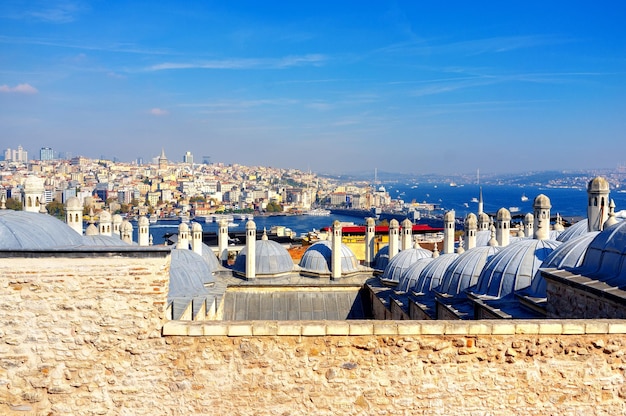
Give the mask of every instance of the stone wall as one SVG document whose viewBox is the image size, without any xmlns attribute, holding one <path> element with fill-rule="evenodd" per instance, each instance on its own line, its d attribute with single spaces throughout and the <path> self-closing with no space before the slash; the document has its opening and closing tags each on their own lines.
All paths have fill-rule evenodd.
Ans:
<svg viewBox="0 0 626 416">
<path fill-rule="evenodd" d="M 190 415 L 194 414 L 289 415 L 383 414 L 414 415 L 465 414 L 492 415 L 527 414 L 575 415 L 580 414 L 614 415 L 626 413 L 626 321 L 436 321 L 188 322 L 163 320 L 169 260 L 166 255 L 138 258 L 92 254 L 82 258 L 0 258 L 0 415 Z"/>
</svg>

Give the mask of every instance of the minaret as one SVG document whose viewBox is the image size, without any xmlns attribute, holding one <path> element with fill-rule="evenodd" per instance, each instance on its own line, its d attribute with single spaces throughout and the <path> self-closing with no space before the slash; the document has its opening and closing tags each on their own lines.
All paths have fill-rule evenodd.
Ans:
<svg viewBox="0 0 626 416">
<path fill-rule="evenodd" d="M 185 223 L 184 222 L 179 224 L 178 231 L 178 240 L 176 248 L 178 249 L 182 249 L 186 250 L 189 249 L 189 226 Z"/>
<path fill-rule="evenodd" d="M 399 252 L 398 242 L 399 236 L 399 224 L 396 219 L 392 219 L 389 224 L 389 261 Z"/>
<path fill-rule="evenodd" d="M 367 218 L 366 221 L 365 244 L 365 265 L 371 268 L 375 255 L 375 218 Z"/>
<path fill-rule="evenodd" d="M 99 233 L 100 235 L 104 235 L 111 236 L 112 234 L 112 219 L 111 214 L 107 211 L 104 210 L 100 212 L 99 217 Z"/>
<path fill-rule="evenodd" d="M 332 227 L 331 254 L 331 279 L 337 279 L 341 278 L 342 273 L 341 264 L 342 230 L 341 224 L 338 220 L 334 220 Z"/>
<path fill-rule="evenodd" d="M 256 225 L 254 221 L 250 220 L 246 224 L 246 250 L 245 269 L 245 273 L 246 279 L 254 279 L 256 276 Z"/>
<path fill-rule="evenodd" d="M 534 215 L 531 213 L 527 213 L 525 217 L 524 218 L 523 227 L 524 225 L 524 233 L 525 237 L 533 238 L 534 236 Z"/>
<path fill-rule="evenodd" d="M 499 246 L 504 247 L 508 246 L 510 241 L 510 229 L 511 215 L 508 209 L 504 208 L 500 208 L 497 213 L 496 218 L 496 238 L 498 242 Z"/>
<path fill-rule="evenodd" d="M 192 249 L 196 254 L 202 255 L 203 247 L 202 248 L 203 238 L 203 233 L 202 226 L 197 222 L 193 222 L 191 227 L 192 239 Z"/>
<path fill-rule="evenodd" d="M 412 248 L 412 233 L 413 223 L 408 218 L 402 221 L 401 242 L 401 249 L 406 250 Z"/>
<path fill-rule="evenodd" d="M 144 214 L 138 218 L 138 246 L 148 246 L 150 245 L 149 222 L 148 218 Z"/>
<path fill-rule="evenodd" d="M 596 177 L 589 182 L 587 187 L 588 203 L 587 211 L 588 223 L 588 231 L 602 231 L 603 225 L 608 218 L 608 212 L 609 194 L 610 190 L 608 181 L 602 177 Z"/>
<path fill-rule="evenodd" d="M 479 187 L 479 194 L 478 209 L 478 213 L 479 215 L 483 213 L 484 206 L 483 202 L 483 198 L 482 187 Z"/>
<path fill-rule="evenodd" d="M 469 213 L 466 217 L 464 224 L 465 232 L 465 239 L 468 250 L 476 247 L 477 234 L 477 219 L 475 214 Z"/>
<path fill-rule="evenodd" d="M 545 194 L 540 194 L 535 199 L 533 204 L 534 214 L 534 226 L 533 235 L 534 239 L 544 240 L 549 238 L 550 226 L 550 213 L 551 205 L 550 200 Z"/>
<path fill-rule="evenodd" d="M 446 254 L 454 253 L 454 244 L 455 222 L 455 210 L 450 210 L 444 214 L 444 229 L 443 252 Z"/>
<path fill-rule="evenodd" d="M 489 216 L 485 213 L 484 212 L 478 214 L 478 231 L 489 231 L 490 229 L 490 220 Z"/>
<path fill-rule="evenodd" d="M 133 235 L 133 227 L 131 223 L 127 220 L 124 220 L 121 225 L 120 228 L 120 233 L 122 241 L 127 242 L 125 243 L 131 244 L 133 243 L 132 239 Z"/>
<path fill-rule="evenodd" d="M 226 220 L 222 219 L 218 221 L 218 258 L 221 264 L 225 266 L 228 260 L 228 241 L 229 237 L 228 232 L 228 224 Z"/>
<path fill-rule="evenodd" d="M 83 207 L 78 197 L 69 197 L 66 202 L 66 222 L 68 226 L 78 233 L 82 235 L 83 233 Z"/>
</svg>

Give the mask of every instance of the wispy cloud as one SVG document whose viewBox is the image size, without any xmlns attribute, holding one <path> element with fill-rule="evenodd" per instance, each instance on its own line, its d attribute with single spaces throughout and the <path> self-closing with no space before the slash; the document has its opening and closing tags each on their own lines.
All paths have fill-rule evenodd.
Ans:
<svg viewBox="0 0 626 416">
<path fill-rule="evenodd" d="M 13 4 L 14 8 L 3 13 L 4 17 L 18 20 L 25 19 L 40 21 L 57 24 L 69 23 L 75 21 L 77 16 L 87 8 L 82 2 L 62 0 L 63 1 L 45 0 L 40 1 L 18 2 Z"/>
<path fill-rule="evenodd" d="M 22 83 L 24 84 L 19 84 L 13 87 L 6 85 L 0 85 L 0 93 L 7 93 L 30 94 L 37 94 L 39 91 L 34 87 L 27 83 Z"/>
<path fill-rule="evenodd" d="M 159 108 L 153 108 L 148 112 L 152 115 L 160 117 L 163 116 L 169 115 L 169 111 Z"/>
<path fill-rule="evenodd" d="M 279 58 L 235 58 L 229 59 L 211 60 L 199 62 L 167 62 L 150 66 L 145 70 L 150 71 L 173 70 L 194 69 L 279 69 L 306 65 L 319 66 L 324 64 L 328 59 L 325 55 L 319 54 L 309 54 L 300 56 L 290 56 Z"/>
</svg>

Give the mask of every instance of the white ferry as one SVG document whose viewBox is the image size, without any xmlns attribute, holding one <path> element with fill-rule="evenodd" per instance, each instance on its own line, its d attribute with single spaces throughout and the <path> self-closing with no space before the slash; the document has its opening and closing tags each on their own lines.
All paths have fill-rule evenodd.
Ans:
<svg viewBox="0 0 626 416">
<path fill-rule="evenodd" d="M 318 208 L 317 209 L 313 209 L 308 211 L 303 212 L 303 215 L 320 216 L 329 216 L 331 213 L 331 211 L 329 210 Z"/>
</svg>

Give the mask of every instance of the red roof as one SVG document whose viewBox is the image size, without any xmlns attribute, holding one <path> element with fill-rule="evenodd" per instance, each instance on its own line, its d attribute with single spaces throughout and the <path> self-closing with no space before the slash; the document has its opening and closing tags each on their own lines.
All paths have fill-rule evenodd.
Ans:
<svg viewBox="0 0 626 416">
<path fill-rule="evenodd" d="M 443 228 L 435 228 L 425 224 L 414 224 L 411 231 L 419 233 L 438 232 L 443 231 Z M 342 233 L 349 234 L 365 234 L 366 229 L 366 225 L 360 225 L 356 226 L 342 226 Z M 389 226 L 375 226 L 375 233 L 382 234 L 389 232 Z M 327 231 L 331 228 L 329 227 L 325 227 L 321 230 Z"/>
</svg>

